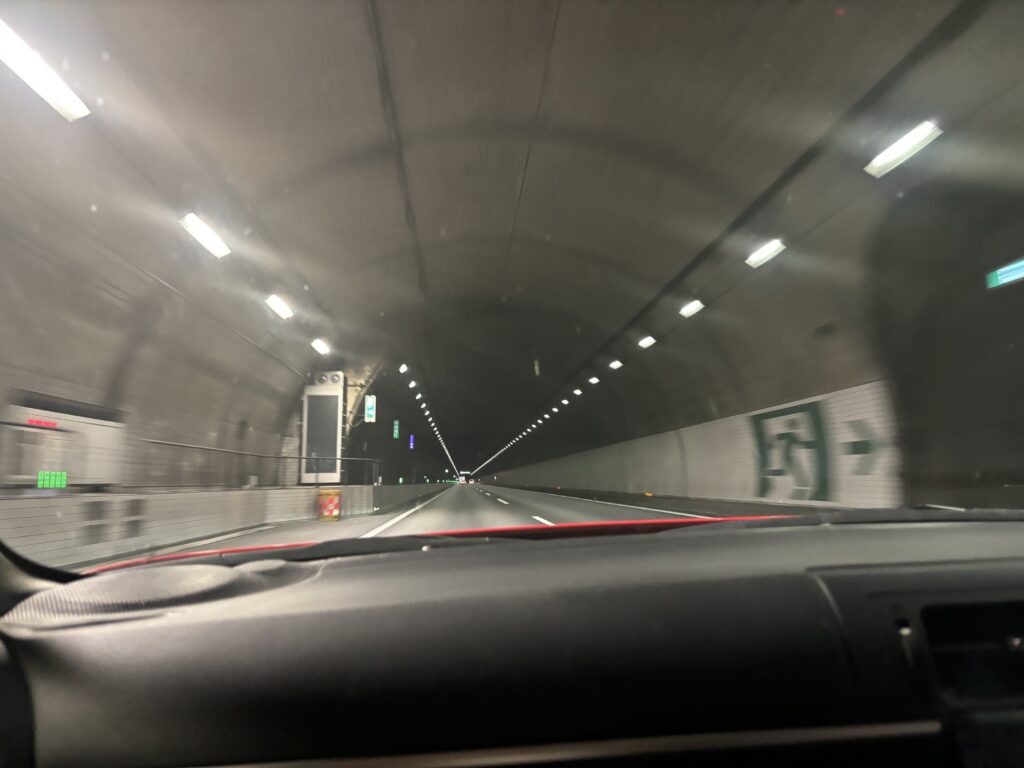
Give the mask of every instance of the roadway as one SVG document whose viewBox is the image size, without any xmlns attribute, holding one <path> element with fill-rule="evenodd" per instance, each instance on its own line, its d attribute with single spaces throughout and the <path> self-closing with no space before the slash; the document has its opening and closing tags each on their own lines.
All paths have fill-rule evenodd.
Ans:
<svg viewBox="0 0 1024 768">
<path fill-rule="evenodd" d="M 620 520 L 677 519 L 710 517 L 710 515 L 665 510 L 633 505 L 581 499 L 546 493 L 478 484 L 451 486 L 437 495 L 425 500 L 420 499 L 385 512 L 333 521 L 309 521 L 282 523 L 251 531 L 215 537 L 184 546 L 165 549 L 160 552 L 187 551 L 345 538 L 412 535 L 438 531 Z"/>
</svg>

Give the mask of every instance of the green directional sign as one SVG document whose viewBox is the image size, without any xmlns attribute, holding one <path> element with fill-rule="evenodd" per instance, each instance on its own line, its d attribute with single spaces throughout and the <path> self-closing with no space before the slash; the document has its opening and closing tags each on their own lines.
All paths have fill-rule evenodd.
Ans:
<svg viewBox="0 0 1024 768">
<path fill-rule="evenodd" d="M 876 457 L 874 434 L 869 424 L 863 420 L 855 420 L 846 422 L 856 439 L 842 443 L 844 454 L 863 457 L 857 464 L 854 470 L 855 475 L 866 475 L 871 473 Z"/>
<path fill-rule="evenodd" d="M 995 288 L 1024 279 L 1024 260 L 1019 260 L 991 272 L 986 275 L 986 286 L 990 289 Z"/>
<path fill-rule="evenodd" d="M 394 419 L 393 422 L 393 439 L 399 439 L 400 433 L 400 423 L 398 419 Z"/>
<path fill-rule="evenodd" d="M 364 402 L 365 406 L 364 419 L 365 423 L 376 423 L 377 405 L 377 399 L 375 395 L 366 395 Z"/>
</svg>

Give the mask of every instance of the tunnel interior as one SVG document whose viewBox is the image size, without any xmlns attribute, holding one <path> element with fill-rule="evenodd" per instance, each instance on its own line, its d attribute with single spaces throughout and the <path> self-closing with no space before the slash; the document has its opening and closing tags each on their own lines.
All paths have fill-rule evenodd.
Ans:
<svg viewBox="0 0 1024 768">
<path fill-rule="evenodd" d="M 92 112 L 81 120 L 65 121 L 7 68 L 0 69 L 0 258 L 0 383 L 11 402 L 20 391 L 121 412 L 131 435 L 149 441 L 130 456 L 139 484 L 158 483 L 159 445 L 179 444 L 270 456 L 297 450 L 302 389 L 317 371 L 344 370 L 349 381 L 345 455 L 381 459 L 385 484 L 486 467 L 496 474 L 877 383 L 898 425 L 886 444 L 904 502 L 1019 505 L 1018 285 L 987 290 L 985 274 L 1018 258 L 1022 100 L 1015 36 L 1024 25 L 1024 10 L 1012 4 L 974 2 L 828 3 L 434 2 L 410 4 L 393 0 L 301 4 L 296 11 L 274 1 L 191 4 L 153 2 L 9 2 L 0 16 L 68 79 Z M 911 161 L 878 179 L 863 170 L 874 155 L 925 118 L 937 120 L 944 134 Z M 213 259 L 178 223 L 193 210 L 222 235 L 232 253 Z M 755 270 L 744 260 L 777 237 L 786 250 Z M 283 321 L 263 301 L 270 293 L 285 298 L 295 314 Z M 377 421 L 367 424 L 360 410 L 366 393 L 377 396 Z M 687 318 L 679 310 L 697 298 L 703 309 Z M 329 342 L 327 356 L 310 349 L 313 338 Z M 228 472 L 245 479 L 255 471 L 239 464 Z"/>
</svg>

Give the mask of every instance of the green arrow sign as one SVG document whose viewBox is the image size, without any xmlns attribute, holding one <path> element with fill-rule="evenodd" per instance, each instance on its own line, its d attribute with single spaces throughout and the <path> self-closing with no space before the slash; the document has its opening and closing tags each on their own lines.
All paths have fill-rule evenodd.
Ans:
<svg viewBox="0 0 1024 768">
<path fill-rule="evenodd" d="M 863 456 L 854 469 L 854 475 L 866 475 L 871 473 L 877 456 L 874 434 L 869 424 L 861 419 L 846 422 L 852 432 L 857 439 L 843 443 L 843 453 L 847 455 Z"/>
</svg>

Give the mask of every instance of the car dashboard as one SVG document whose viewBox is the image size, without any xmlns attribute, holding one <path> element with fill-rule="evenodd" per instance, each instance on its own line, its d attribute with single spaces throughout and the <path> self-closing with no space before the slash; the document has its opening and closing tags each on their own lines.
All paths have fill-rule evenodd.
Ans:
<svg viewBox="0 0 1024 768">
<path fill-rule="evenodd" d="M 489 541 L 458 547 L 424 545 L 418 550 L 296 562 L 268 558 L 245 563 L 187 562 L 132 568 L 84 578 L 37 592 L 0 617 L 0 696 L 6 716 L 2 765 L 68 766 L 399 765 L 679 764 L 816 764 L 1017 765 L 1024 719 L 1024 524 L 1016 522 L 952 523 L 730 526 L 556 541 Z"/>
</svg>

